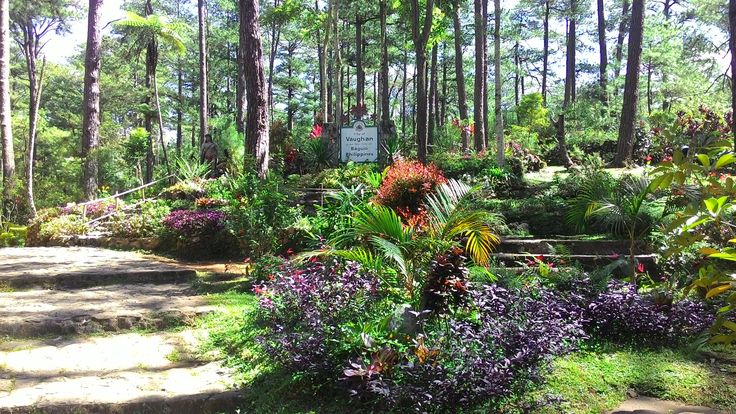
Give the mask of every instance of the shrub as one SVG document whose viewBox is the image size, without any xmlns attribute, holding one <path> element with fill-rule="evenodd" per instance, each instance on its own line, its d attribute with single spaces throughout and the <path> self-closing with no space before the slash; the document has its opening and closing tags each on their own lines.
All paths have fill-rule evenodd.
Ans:
<svg viewBox="0 0 736 414">
<path fill-rule="evenodd" d="M 109 228 L 113 236 L 128 238 L 140 238 L 155 237 L 160 235 L 164 229 L 163 220 L 168 216 L 171 211 L 165 202 L 161 201 L 145 201 L 132 211 L 124 212 L 119 212 L 112 217 L 109 223 Z"/>
<path fill-rule="evenodd" d="M 423 213 L 423 203 L 427 195 L 433 192 L 437 186 L 448 181 L 439 169 L 432 164 L 424 165 L 418 161 L 400 160 L 388 168 L 383 181 L 374 200 L 381 205 L 393 208 L 405 221 L 411 221 Z"/>
<path fill-rule="evenodd" d="M 266 353 L 278 363 L 292 370 L 309 375 L 337 379 L 341 366 L 350 357 L 355 343 L 347 324 L 366 320 L 379 299 L 377 279 L 362 270 L 355 264 L 324 263 L 314 262 L 299 270 L 286 263 L 283 271 L 270 283 L 254 288 L 260 299 L 260 318 L 268 332 L 258 340 Z"/>
<path fill-rule="evenodd" d="M 540 379 L 540 371 L 552 357 L 571 350 L 583 336 L 580 300 L 541 289 L 532 295 L 492 285 L 469 289 L 467 307 L 457 307 L 453 317 L 445 319 L 433 318 L 416 326 L 409 305 L 393 305 L 377 279 L 354 264 L 310 263 L 305 269 L 295 269 L 289 266 L 272 282 L 255 287 L 260 300 L 259 317 L 266 329 L 259 341 L 268 355 L 280 365 L 315 382 L 347 385 L 355 395 L 379 410 L 446 412 L 483 403 L 496 407 L 515 392 Z"/>
<path fill-rule="evenodd" d="M 181 181 L 163 190 L 160 195 L 162 199 L 174 201 L 175 200 L 181 200 L 194 201 L 199 198 L 204 197 L 206 193 L 203 183 L 199 180 L 192 180 L 188 181 Z"/>
<path fill-rule="evenodd" d="M 46 242 L 57 242 L 61 241 L 65 238 L 88 234 L 89 228 L 85 220 L 81 216 L 73 215 L 62 215 L 48 221 L 40 225 L 39 234 L 40 239 Z"/>
<path fill-rule="evenodd" d="M 260 180 L 253 172 L 248 172 L 230 180 L 216 181 L 218 188 L 213 185 L 211 189 L 212 197 L 222 198 L 228 200 L 228 204 L 223 210 L 227 213 L 228 219 L 226 225 L 228 230 L 236 239 L 242 254 L 253 257 L 264 254 L 282 251 L 286 242 L 290 245 L 298 245 L 303 235 L 295 234 L 294 227 L 301 217 L 301 208 L 290 206 L 286 195 L 283 190 L 282 181 L 275 176 L 271 176 L 266 180 Z"/>
<path fill-rule="evenodd" d="M 582 327 L 582 310 L 577 304 L 579 298 L 565 298 L 552 291 L 541 290 L 531 295 L 515 290 L 507 290 L 495 285 L 487 285 L 471 290 L 471 309 L 474 315 L 469 318 L 457 317 L 447 320 L 447 329 L 440 326 L 446 323 L 440 320 L 435 327 L 425 326 L 426 338 L 419 336 L 396 375 L 374 374 L 371 380 L 376 384 L 367 391 L 383 393 L 398 406 L 408 405 L 416 410 L 439 412 L 453 411 L 460 407 L 470 407 L 483 403 L 491 410 L 501 405 L 507 397 L 541 380 L 541 369 L 555 356 L 574 349 L 578 340 L 585 337 Z"/>
<path fill-rule="evenodd" d="M 226 216 L 224 212 L 205 210 L 200 211 L 182 210 L 175 210 L 170 213 L 164 218 L 163 223 L 165 227 L 180 237 L 189 239 L 203 237 L 212 236 L 224 229 Z"/>
<path fill-rule="evenodd" d="M 638 294 L 633 285 L 614 280 L 609 282 L 608 291 L 599 294 L 590 304 L 586 313 L 589 321 L 588 328 L 598 336 L 615 340 L 658 346 L 685 343 L 708 328 L 713 321 L 712 312 L 701 303 L 686 299 L 673 303 L 659 303 L 654 296 Z"/>
</svg>

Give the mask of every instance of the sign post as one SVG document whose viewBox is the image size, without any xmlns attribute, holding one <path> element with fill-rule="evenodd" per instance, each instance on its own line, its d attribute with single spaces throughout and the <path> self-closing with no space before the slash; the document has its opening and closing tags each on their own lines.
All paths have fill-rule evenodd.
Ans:
<svg viewBox="0 0 736 414">
<path fill-rule="evenodd" d="M 379 162 L 379 134 L 378 127 L 374 126 L 367 126 L 363 120 L 355 120 L 351 127 L 343 127 L 341 130 L 340 160 L 343 162 L 355 162 L 359 163 L 372 162 Z"/>
</svg>

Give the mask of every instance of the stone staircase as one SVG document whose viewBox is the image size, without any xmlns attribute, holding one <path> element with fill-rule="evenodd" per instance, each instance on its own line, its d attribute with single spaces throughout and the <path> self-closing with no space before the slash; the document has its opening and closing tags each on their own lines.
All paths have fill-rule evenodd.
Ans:
<svg viewBox="0 0 736 414">
<path fill-rule="evenodd" d="M 526 270 L 525 266 L 536 261 L 541 256 L 544 262 L 550 262 L 559 267 L 578 265 L 585 270 L 594 270 L 608 265 L 615 261 L 628 258 L 629 252 L 629 245 L 627 240 L 589 240 L 571 237 L 552 238 L 505 238 L 496 249 L 494 255 L 497 265 L 511 270 L 521 271 Z M 655 259 L 655 255 L 650 252 L 645 245 L 639 244 L 636 248 L 636 260 L 640 263 L 652 274 L 656 274 L 658 270 Z"/>
<path fill-rule="evenodd" d="M 201 355 L 197 346 L 206 333 L 192 327 L 192 320 L 215 309 L 193 290 L 190 283 L 196 276 L 196 272 L 133 253 L 79 247 L 75 248 L 44 248 L 0 249 L 0 334 L 0 413 L 201 413 L 234 412 L 241 394 L 233 386 L 233 374 L 210 355 Z"/>
</svg>

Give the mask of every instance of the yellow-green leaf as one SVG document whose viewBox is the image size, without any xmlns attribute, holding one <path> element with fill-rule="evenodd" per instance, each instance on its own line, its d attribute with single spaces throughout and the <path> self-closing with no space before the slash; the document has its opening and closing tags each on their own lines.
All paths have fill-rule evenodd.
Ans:
<svg viewBox="0 0 736 414">
<path fill-rule="evenodd" d="M 719 286 L 712 289 L 706 294 L 706 298 L 711 298 L 719 295 L 727 291 L 731 288 L 731 284 L 725 284 Z"/>
<path fill-rule="evenodd" d="M 717 161 L 715 165 L 715 169 L 719 169 L 736 162 L 736 157 L 732 151 L 721 156 Z"/>
</svg>

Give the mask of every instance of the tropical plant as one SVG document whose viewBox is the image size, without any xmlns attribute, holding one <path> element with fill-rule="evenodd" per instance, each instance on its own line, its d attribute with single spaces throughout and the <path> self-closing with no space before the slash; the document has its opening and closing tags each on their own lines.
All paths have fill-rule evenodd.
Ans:
<svg viewBox="0 0 736 414">
<path fill-rule="evenodd" d="M 416 299 L 415 295 L 429 262 L 439 253 L 448 251 L 453 247 L 462 246 L 469 258 L 479 265 L 485 265 L 489 262 L 492 250 L 500 240 L 491 227 L 500 221 L 499 217 L 490 213 L 478 210 L 467 210 L 461 207 L 461 202 L 471 191 L 470 187 L 456 180 L 451 180 L 437 187 L 434 193 L 428 195 L 425 200 L 427 215 L 423 225 L 419 226 L 404 224 L 396 212 L 390 208 L 377 204 L 369 204 L 356 210 L 355 215 L 347 226 L 328 242 L 329 247 L 324 250 L 302 254 L 301 259 L 326 254 L 359 261 L 368 267 L 379 270 L 384 261 L 393 265 L 400 284 L 405 290 L 410 299 Z"/>
<path fill-rule="evenodd" d="M 132 38 L 131 43 L 136 54 L 146 49 L 147 86 L 151 86 L 158 117 L 159 137 L 167 172 L 171 175 L 166 148 L 163 136 L 164 132 L 162 114 L 158 90 L 158 85 L 156 73 L 156 67 L 158 63 L 158 43 L 162 42 L 172 48 L 179 54 L 183 54 L 186 49 L 184 42 L 179 33 L 185 26 L 175 22 L 171 22 L 165 17 L 153 14 L 144 17 L 132 12 L 128 12 L 127 17 L 115 23 L 116 27 L 120 28 L 128 38 Z M 151 131 L 149 130 L 147 166 L 147 181 L 152 180 L 153 156 L 153 142 L 150 136 Z M 147 121 L 147 128 L 150 129 L 150 122 Z M 150 3 L 146 6 L 150 7 Z"/>
<path fill-rule="evenodd" d="M 206 178 L 210 170 L 211 165 L 208 163 L 201 163 L 194 157 L 183 155 L 174 157 L 175 173 L 177 181 L 189 181 Z"/>
<path fill-rule="evenodd" d="M 736 261 L 736 250 L 730 246 L 736 242 L 734 215 L 736 208 L 736 181 L 727 171 L 736 161 L 736 154 L 732 150 L 731 143 L 724 132 L 722 140 L 708 145 L 703 151 L 687 157 L 680 151 L 675 151 L 672 159 L 659 164 L 652 173 L 655 177 L 651 184 L 652 190 L 662 190 L 668 192 L 668 204 L 682 207 L 674 213 L 674 218 L 665 228 L 664 246 L 662 253 L 665 258 L 679 258 L 692 247 L 700 245 L 699 253 L 706 259 L 700 263 L 696 276 L 685 290 L 686 294 L 692 291 L 699 292 L 708 299 L 720 300 L 720 305 L 715 322 L 711 329 L 712 342 L 736 343 L 736 323 L 733 318 L 736 311 L 736 284 L 730 271 L 722 264 Z"/>
<path fill-rule="evenodd" d="M 579 225 L 594 221 L 615 235 L 626 237 L 629 243 L 629 265 L 632 282 L 636 287 L 637 274 L 636 249 L 637 241 L 648 234 L 655 222 L 655 217 L 661 217 L 664 213 L 663 203 L 652 196 L 649 179 L 643 176 L 636 176 L 626 175 L 616 181 L 611 182 L 604 179 L 593 179 L 586 182 L 580 194 L 571 201 L 567 217 L 568 222 Z"/>
</svg>

